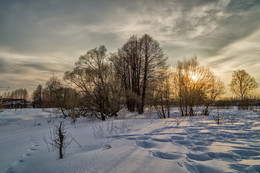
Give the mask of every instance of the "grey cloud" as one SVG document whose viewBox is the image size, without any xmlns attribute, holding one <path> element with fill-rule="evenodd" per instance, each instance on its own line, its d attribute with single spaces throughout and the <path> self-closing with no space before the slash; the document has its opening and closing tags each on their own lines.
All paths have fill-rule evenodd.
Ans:
<svg viewBox="0 0 260 173">
<path fill-rule="evenodd" d="M 38 84 L 44 84 L 47 79 L 52 75 L 57 75 L 62 76 L 62 75 L 66 70 L 70 70 L 71 68 L 70 66 L 56 63 L 42 63 L 44 62 L 39 63 L 17 62 L 11 62 L 2 58 L 0 58 L 0 74 L 1 72 L 0 79 L 0 91 L 5 90 L 6 90 L 9 86 L 11 90 L 13 89 L 22 88 L 26 88 L 31 92 L 35 89 Z"/>
<path fill-rule="evenodd" d="M 27 63 L 19 64 L 22 66 L 26 68 L 27 67 L 35 69 L 35 70 L 46 71 L 53 73 L 61 73 L 65 71 L 65 70 L 70 68 L 70 66 L 68 65 L 59 64 L 55 63 L 44 63 L 40 62 L 42 63 Z"/>
<path fill-rule="evenodd" d="M 27 71 L 21 68 L 14 62 L 12 62 L 8 60 L 4 59 L 0 57 L 0 73 L 18 74 L 26 73 L 24 72 Z"/>
<path fill-rule="evenodd" d="M 0 79 L 1 83 L 0 84 L 0 91 L 4 91 L 9 88 L 9 90 L 14 90 L 18 88 L 27 88 L 28 91 L 31 92 L 36 89 L 37 85 L 41 84 L 45 84 L 46 78 L 47 80 L 50 74 L 44 74 L 32 75 L 29 77 L 28 77 L 21 75 L 17 75 L 11 74 L 13 75 L 7 74 L 1 74 Z"/>
<path fill-rule="evenodd" d="M 1 58 L 0 59 L 0 73 L 1 73 L 5 72 L 8 68 L 9 64 L 10 66 L 11 64 L 7 62 L 7 61 Z"/>
<path fill-rule="evenodd" d="M 220 69 L 222 65 L 226 65 L 228 61 L 229 62 L 237 58 L 235 57 L 237 56 L 229 56 L 231 57 L 227 57 L 217 60 L 213 60 L 215 61 L 210 62 L 210 67 L 215 68 L 219 68 L 220 66 Z"/>
<path fill-rule="evenodd" d="M 16 60 L 13 62 L 10 61 L 0 57 L 0 73 L 13 74 L 21 74 L 30 75 L 34 70 L 39 71 L 44 71 L 55 74 L 56 73 L 63 73 L 66 69 L 70 69 L 71 67 L 71 66 L 67 64 L 63 64 L 50 62 L 37 62 L 31 63 L 33 62 L 27 62 Z"/>
<path fill-rule="evenodd" d="M 228 5 L 228 6 L 227 10 L 233 13 L 236 12 L 247 11 L 252 9 L 250 8 L 260 5 L 260 1 L 256 0 L 232 0 Z"/>
</svg>

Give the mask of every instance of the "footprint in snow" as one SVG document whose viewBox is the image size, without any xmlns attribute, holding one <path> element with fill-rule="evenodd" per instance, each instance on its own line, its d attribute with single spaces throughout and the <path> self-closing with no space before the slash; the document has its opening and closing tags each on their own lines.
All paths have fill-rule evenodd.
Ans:
<svg viewBox="0 0 260 173">
<path fill-rule="evenodd" d="M 32 156 L 32 154 L 31 153 L 36 151 L 37 149 L 34 147 L 38 147 L 41 145 L 37 144 L 37 143 L 33 137 L 28 137 L 29 140 L 31 144 L 31 146 L 27 151 L 29 152 L 22 155 L 22 159 L 17 160 L 12 163 L 10 167 L 7 168 L 5 172 L 8 173 L 14 173 L 15 171 L 14 172 L 14 167 L 16 167 L 25 162 L 27 160 L 25 159 Z"/>
<path fill-rule="evenodd" d="M 16 164 L 23 163 L 24 161 L 25 160 L 21 159 L 14 162 Z"/>
<path fill-rule="evenodd" d="M 15 172 L 14 169 L 17 165 L 18 167 L 18 164 L 20 164 L 24 162 L 24 160 L 23 159 L 19 159 L 19 160 L 13 162 L 10 167 L 8 167 L 5 171 L 5 173 L 14 173 Z"/>
<path fill-rule="evenodd" d="M 33 144 L 32 147 L 36 147 L 41 146 L 37 144 Z"/>
<path fill-rule="evenodd" d="M 30 157 L 32 155 L 29 153 L 27 153 L 22 156 L 24 157 Z"/>
<path fill-rule="evenodd" d="M 10 167 L 6 169 L 5 173 L 14 173 L 13 167 Z"/>
<path fill-rule="evenodd" d="M 33 152 L 37 150 L 35 148 L 31 148 L 26 151 L 31 152 Z"/>
</svg>

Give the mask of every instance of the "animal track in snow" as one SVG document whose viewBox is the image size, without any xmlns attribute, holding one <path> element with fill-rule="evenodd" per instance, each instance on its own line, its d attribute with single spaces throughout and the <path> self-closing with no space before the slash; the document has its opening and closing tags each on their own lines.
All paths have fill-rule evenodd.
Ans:
<svg viewBox="0 0 260 173">
<path fill-rule="evenodd" d="M 32 153 L 37 151 L 38 150 L 34 147 L 38 147 L 41 146 L 34 141 L 36 140 L 32 137 L 28 137 L 29 141 L 31 145 L 31 146 L 28 150 L 27 148 L 27 152 L 21 156 L 21 158 L 11 163 L 11 164 L 5 171 L 5 173 L 13 173 L 17 172 L 15 170 L 15 168 L 20 166 L 20 164 L 23 164 L 26 160 L 27 159 L 32 156 L 33 156 Z"/>
<path fill-rule="evenodd" d="M 13 167 L 10 167 L 6 169 L 6 173 L 14 173 Z"/>
</svg>

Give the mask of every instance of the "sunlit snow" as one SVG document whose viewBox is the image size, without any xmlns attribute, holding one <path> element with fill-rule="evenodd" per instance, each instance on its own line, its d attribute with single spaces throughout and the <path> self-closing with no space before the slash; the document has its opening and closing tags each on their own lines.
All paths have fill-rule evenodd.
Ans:
<svg viewBox="0 0 260 173">
<path fill-rule="evenodd" d="M 237 110 L 236 106 L 231 108 L 220 110 L 220 113 L 225 116 L 225 120 L 223 124 L 217 125 L 212 117 L 217 112 L 213 110 L 210 116 L 199 116 L 182 118 L 180 125 L 176 125 L 176 118 L 164 119 L 158 119 L 155 112 L 146 111 L 144 115 L 122 111 L 117 119 L 110 119 L 104 122 L 87 118 L 80 118 L 75 125 L 70 123 L 70 119 L 66 119 L 67 131 L 72 134 L 75 139 L 78 143 L 74 142 L 67 148 L 64 159 L 58 159 L 58 151 L 52 152 L 51 148 L 47 146 L 43 139 L 44 137 L 48 138 L 50 134 L 51 122 L 59 122 L 63 118 L 57 118 L 57 113 L 55 109 L 19 109 L 5 110 L 0 113 L 0 172 L 46 173 L 57 172 L 69 173 L 98 172 L 175 172 L 192 172 L 196 173 L 200 172 L 204 173 L 213 172 L 260 172 L 260 116 L 257 112 Z M 178 108 L 172 108 L 172 115 L 178 115 Z M 235 121 L 233 125 L 230 120 L 231 115 L 235 115 Z"/>
</svg>

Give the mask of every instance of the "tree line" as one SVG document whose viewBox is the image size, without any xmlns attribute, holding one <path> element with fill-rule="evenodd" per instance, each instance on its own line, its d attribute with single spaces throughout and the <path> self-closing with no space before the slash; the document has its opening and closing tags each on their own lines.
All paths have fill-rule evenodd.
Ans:
<svg viewBox="0 0 260 173">
<path fill-rule="evenodd" d="M 1 98 L 7 98 L 18 99 L 22 99 L 27 100 L 28 98 L 28 92 L 26 88 L 20 88 L 18 89 L 17 89 L 13 91 L 8 91 L 8 90 L 3 93 L 0 97 Z"/>
<path fill-rule="evenodd" d="M 164 118 L 170 117 L 170 107 L 174 105 L 179 107 L 180 112 L 182 116 L 192 116 L 196 115 L 195 107 L 201 107 L 201 114 L 208 115 L 210 111 L 209 108 L 224 91 L 224 85 L 213 73 L 210 69 L 201 65 L 196 57 L 179 61 L 174 69 L 167 64 L 167 57 L 157 41 L 145 33 L 142 37 L 134 36 L 130 37 L 127 41 L 116 53 L 108 54 L 106 47 L 102 45 L 96 48 L 90 50 L 85 54 L 80 56 L 72 70 L 65 72 L 64 76 L 62 80 L 54 76 L 49 79 L 44 87 L 39 85 L 33 94 L 34 103 L 35 107 L 59 107 L 65 117 L 70 116 L 75 118 L 79 116 L 94 116 L 104 121 L 107 117 L 115 116 L 124 107 L 133 112 L 143 113 L 145 107 L 154 107 L 159 117 Z M 243 99 L 247 98 L 251 90 L 257 87 L 255 80 L 248 74 L 244 71 L 237 70 L 233 75 L 232 81 L 230 85 L 232 91 L 237 94 Z"/>
</svg>

